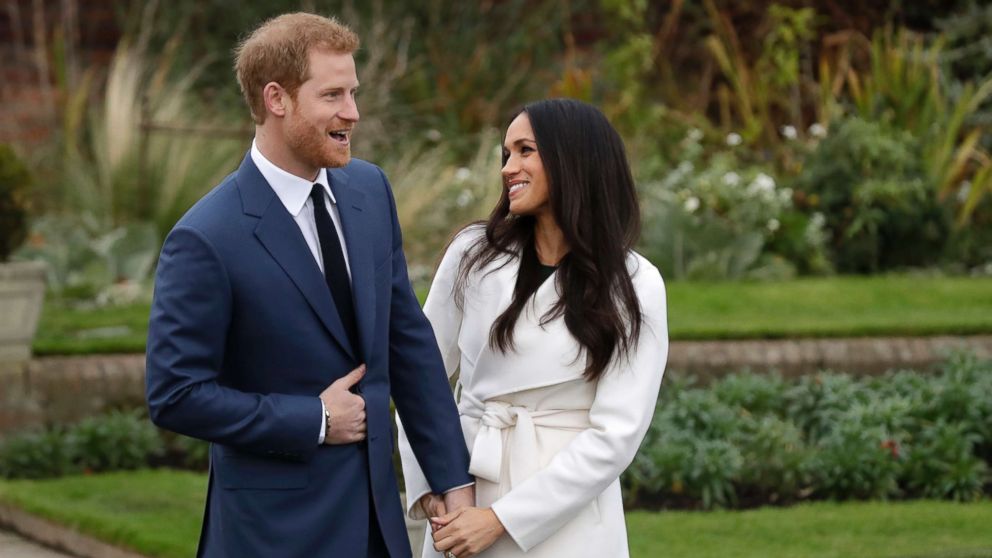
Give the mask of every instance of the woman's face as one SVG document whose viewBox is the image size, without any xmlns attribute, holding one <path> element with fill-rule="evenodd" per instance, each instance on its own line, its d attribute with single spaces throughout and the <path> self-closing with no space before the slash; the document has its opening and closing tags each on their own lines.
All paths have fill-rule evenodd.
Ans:
<svg viewBox="0 0 992 558">
<path fill-rule="evenodd" d="M 515 215 L 536 215 L 546 212 L 550 213 L 548 181 L 529 118 L 526 113 L 521 113 L 509 125 L 504 141 L 503 150 L 505 163 L 502 169 L 503 187 L 507 190 L 510 203 L 509 211 Z"/>
</svg>

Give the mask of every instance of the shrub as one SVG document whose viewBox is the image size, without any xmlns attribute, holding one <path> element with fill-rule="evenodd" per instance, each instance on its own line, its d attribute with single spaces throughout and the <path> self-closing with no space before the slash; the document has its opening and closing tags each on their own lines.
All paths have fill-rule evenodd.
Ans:
<svg viewBox="0 0 992 558">
<path fill-rule="evenodd" d="M 975 433 L 969 432 L 964 424 L 941 421 L 931 427 L 922 430 L 910 448 L 904 473 L 904 482 L 913 495 L 928 498 L 948 498 L 961 501 L 969 501 L 979 499 L 987 479 L 988 465 L 974 454 L 974 447 L 979 438 Z"/>
<path fill-rule="evenodd" d="M 811 453 L 806 446 L 800 429 L 790 422 L 774 416 L 765 416 L 760 418 L 748 418 L 733 441 L 734 445 L 741 450 L 742 462 L 737 481 L 740 492 L 749 492 L 759 500 L 779 503 L 793 501 L 799 498 L 802 490 L 808 485 L 808 472 Z"/>
<path fill-rule="evenodd" d="M 753 415 L 765 415 L 772 414 L 780 416 L 785 415 L 786 390 L 787 386 L 783 379 L 778 375 L 747 373 L 736 373 L 724 377 L 719 381 L 712 385 L 711 389 L 718 400 L 734 408 L 742 409 Z"/>
<path fill-rule="evenodd" d="M 7 438 L 0 446 L 0 476 L 11 478 L 43 478 L 59 476 L 78 472 L 79 468 L 76 462 L 75 448 L 69 444 L 63 431 L 59 429 L 52 429 L 42 432 L 29 432 Z"/>
<path fill-rule="evenodd" d="M 803 377 L 787 391 L 788 415 L 804 433 L 808 440 L 815 442 L 829 432 L 852 404 L 859 399 L 864 400 L 863 387 L 848 375 L 825 372 Z"/>
<path fill-rule="evenodd" d="M 162 453 L 164 446 L 160 433 L 147 418 L 134 412 L 116 412 L 104 416 L 87 418 L 69 430 L 67 436 L 68 443 L 75 448 L 77 464 L 85 470 L 95 472 L 138 468 L 146 464 L 150 456 Z"/>
<path fill-rule="evenodd" d="M 24 242 L 27 232 L 27 198 L 28 190 L 31 180 L 28 171 L 9 145 L 0 144 L 0 262 L 6 261 L 13 251 Z"/>
<path fill-rule="evenodd" d="M 80 472 L 96 472 L 138 468 L 147 465 L 151 457 L 160 454 L 164 448 L 161 434 L 142 414 L 135 412 L 115 412 L 108 415 L 88 418 L 69 428 L 55 427 L 39 433 L 27 433 L 8 438 L 0 447 L 0 475 L 12 478 L 45 478 Z"/>
<path fill-rule="evenodd" d="M 942 257 L 946 239 L 951 227 L 952 212 L 937 201 L 936 186 L 928 175 L 919 141 L 908 131 L 890 129 L 883 125 L 854 117 L 836 123 L 830 135 L 821 141 L 807 159 L 800 175 L 795 179 L 794 188 L 801 192 L 802 203 L 809 211 L 823 213 L 829 235 L 834 267 L 843 272 L 872 272 L 908 266 L 924 266 L 938 263 Z"/>
<path fill-rule="evenodd" d="M 864 426 L 852 420 L 842 422 L 820 440 L 810 464 L 810 472 L 817 494 L 832 499 L 885 499 L 898 493 L 897 479 L 900 469 L 900 446 L 898 441 L 882 428 Z"/>
</svg>

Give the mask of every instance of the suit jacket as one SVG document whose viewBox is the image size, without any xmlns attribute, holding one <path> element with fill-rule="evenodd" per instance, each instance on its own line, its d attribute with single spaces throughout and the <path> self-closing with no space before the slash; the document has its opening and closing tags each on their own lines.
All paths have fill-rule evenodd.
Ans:
<svg viewBox="0 0 992 558">
<path fill-rule="evenodd" d="M 666 293 L 662 276 L 651 263 L 633 251 L 628 254 L 627 264 L 643 317 L 637 345 L 628 358 L 615 359 L 599 379 L 591 383 L 583 377 L 585 357 L 561 317 L 542 325 L 542 318 L 562 296 L 554 276 L 544 281 L 523 310 L 514 328 L 514 350 L 504 353 L 488 345 L 491 326 L 512 302 L 520 259 L 502 257 L 469 275 L 461 307 L 453 302 L 455 281 L 466 252 L 484 233 L 474 226 L 459 234 L 452 242 L 439 267 L 424 309 L 432 324 L 449 374 L 459 371 L 459 407 L 465 439 L 471 450 L 470 473 L 476 476 L 476 505 L 491 507 L 508 532 L 484 553 L 487 558 L 625 558 L 628 550 L 619 476 L 633 459 L 651 423 L 665 367 L 668 347 Z M 411 517 L 421 516 L 415 499 L 430 491 L 429 475 L 407 436 L 410 426 L 404 420 L 399 443 Z M 430 544 L 425 544 L 422 557 L 439 557 Z"/>
<path fill-rule="evenodd" d="M 360 346 L 351 347 L 326 283 L 296 223 L 247 155 L 238 170 L 192 207 L 167 236 L 159 261 L 147 343 L 147 397 L 152 420 L 163 428 L 212 442 L 209 486 L 199 554 L 208 557 L 365 557 L 371 505 L 392 557 L 411 555 L 392 462 L 393 443 L 389 405 L 391 395 L 432 486 L 438 493 L 469 482 L 467 455 L 435 337 L 410 286 L 394 200 L 388 182 L 380 168 L 360 160 L 328 172 L 347 245 Z M 358 387 L 366 402 L 368 442 L 343 445 L 317 445 L 322 416 L 319 392 L 364 361 L 368 371 Z"/>
</svg>

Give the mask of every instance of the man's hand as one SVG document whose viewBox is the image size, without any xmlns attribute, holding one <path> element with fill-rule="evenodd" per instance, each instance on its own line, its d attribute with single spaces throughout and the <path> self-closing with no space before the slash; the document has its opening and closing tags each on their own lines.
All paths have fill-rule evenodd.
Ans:
<svg viewBox="0 0 992 558">
<path fill-rule="evenodd" d="M 447 512 L 443 497 L 442 495 L 428 493 L 419 499 L 419 504 L 424 512 L 429 517 L 439 517 L 444 516 Z M 435 527 L 432 522 L 431 526 L 433 531 Z"/>
<path fill-rule="evenodd" d="M 452 490 L 444 494 L 443 497 L 445 508 L 448 513 L 454 512 L 463 508 L 475 505 L 475 486 L 472 485 Z M 436 516 L 444 515 L 443 513 Z"/>
<path fill-rule="evenodd" d="M 359 382 L 366 373 L 366 366 L 363 364 L 334 382 L 319 395 L 325 407 L 330 414 L 330 427 L 325 432 L 324 443 L 328 445 L 354 443 L 365 439 L 367 434 L 365 403 L 363 398 L 350 392 L 350 388 Z"/>
<path fill-rule="evenodd" d="M 446 552 L 459 558 L 470 558 L 484 551 L 497 541 L 507 531 L 491 508 L 484 508 L 468 507 L 431 520 L 433 530 L 434 548 L 440 552 Z"/>
</svg>

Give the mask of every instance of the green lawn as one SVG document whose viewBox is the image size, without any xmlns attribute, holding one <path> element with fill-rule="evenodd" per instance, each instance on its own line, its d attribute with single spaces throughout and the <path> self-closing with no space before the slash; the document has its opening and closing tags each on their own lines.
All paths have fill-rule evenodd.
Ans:
<svg viewBox="0 0 992 558">
<path fill-rule="evenodd" d="M 967 334 L 992 333 L 992 278 L 945 278 L 904 276 L 814 278 L 783 282 L 707 283 L 672 283 L 668 285 L 670 331 L 673 339 L 769 338 L 898 335 Z M 36 354 L 57 354 L 143 351 L 147 324 L 148 304 L 96 310 L 78 310 L 56 302 L 46 304 L 35 345 Z"/>
<path fill-rule="evenodd" d="M 943 502 L 812 504 L 792 508 L 734 512 L 631 512 L 628 517 L 631 552 L 633 558 L 724 557 L 759 558 L 895 557 L 962 558 L 992 557 L 992 501 L 969 504 Z M 151 556 L 184 558 L 195 554 L 205 487 L 204 474 L 160 470 L 72 477 L 43 481 L 0 481 L 0 500 L 106 540 Z"/>
<path fill-rule="evenodd" d="M 892 503 L 818 503 L 786 508 L 770 508 L 740 512 L 634 512 L 627 515 L 632 557 L 674 557 L 709 558 L 742 557 L 781 558 L 992 558 L 992 502 L 962 504 L 950 502 L 916 501 Z"/>
</svg>

